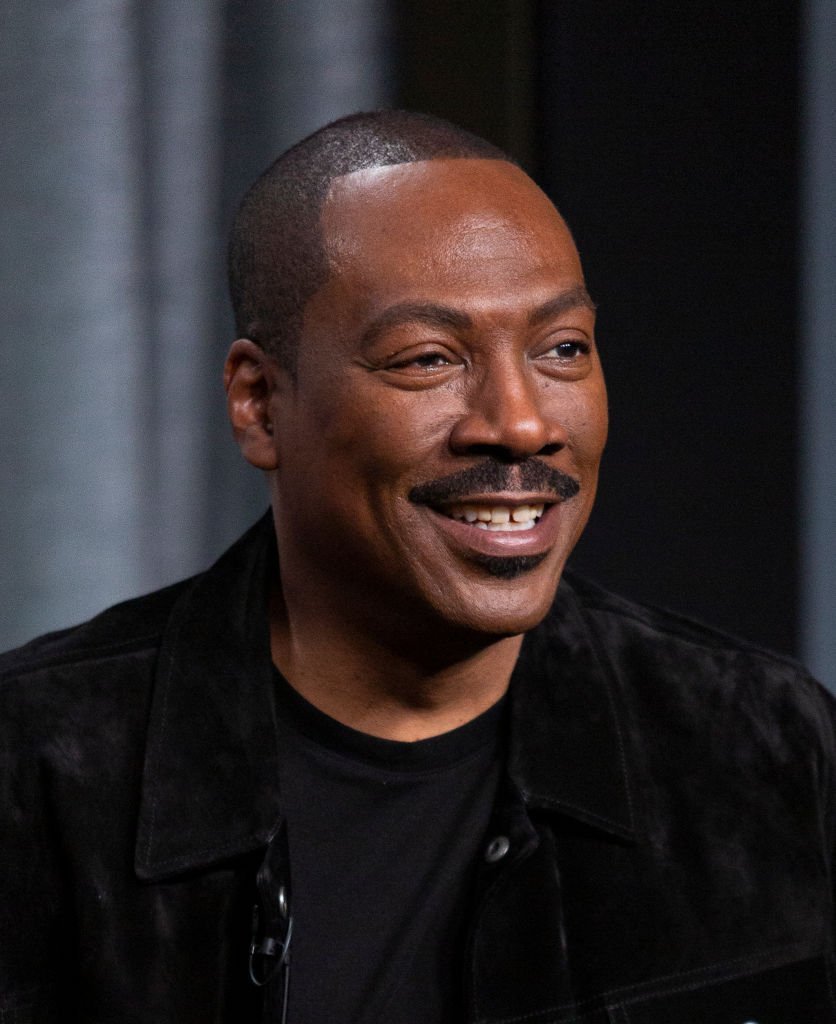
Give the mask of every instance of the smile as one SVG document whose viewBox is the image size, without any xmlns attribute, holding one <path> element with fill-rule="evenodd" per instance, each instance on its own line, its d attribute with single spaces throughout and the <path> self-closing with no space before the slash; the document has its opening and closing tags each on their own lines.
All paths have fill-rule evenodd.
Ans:
<svg viewBox="0 0 836 1024">
<path fill-rule="evenodd" d="M 497 493 L 493 495 L 481 494 L 462 500 L 425 506 L 434 526 L 454 549 L 468 557 L 500 558 L 544 555 L 558 543 L 567 522 L 571 521 L 571 514 L 565 511 L 566 501 L 556 496 L 556 500 L 549 500 L 545 494 L 514 495 Z"/>
<path fill-rule="evenodd" d="M 494 532 L 504 532 L 525 531 L 533 529 L 544 513 L 545 504 L 497 505 L 489 505 L 461 503 L 442 510 L 444 514 L 450 518 L 466 523 L 483 530 Z"/>
</svg>

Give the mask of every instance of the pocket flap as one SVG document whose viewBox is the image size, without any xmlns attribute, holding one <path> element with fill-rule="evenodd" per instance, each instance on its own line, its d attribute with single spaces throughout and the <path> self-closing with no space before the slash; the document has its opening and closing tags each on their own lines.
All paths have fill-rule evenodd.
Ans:
<svg viewBox="0 0 836 1024">
<path fill-rule="evenodd" d="M 833 1024 L 836 1019 L 836 1006 L 824 957 L 816 957 L 701 987 L 692 986 L 633 1003 L 627 1002 L 611 1008 L 609 1017 L 620 1024 L 757 1024 Z"/>
</svg>

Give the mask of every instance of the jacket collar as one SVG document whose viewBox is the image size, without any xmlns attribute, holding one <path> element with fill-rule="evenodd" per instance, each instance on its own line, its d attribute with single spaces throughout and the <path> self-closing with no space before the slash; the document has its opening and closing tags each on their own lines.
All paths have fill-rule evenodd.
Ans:
<svg viewBox="0 0 836 1024">
<path fill-rule="evenodd" d="M 206 573 L 187 584 L 173 607 L 162 642 L 156 672 L 148 732 L 135 861 L 138 877 L 149 880 L 163 878 L 259 849 L 269 842 L 280 822 L 274 692 L 267 620 L 268 588 L 277 563 L 272 519 L 269 512 Z M 526 637 L 512 681 L 512 714 L 509 772 L 528 805 L 561 813 L 627 840 L 633 837 L 633 819 L 617 691 L 596 650 L 593 635 L 569 582 L 562 582 L 552 613 Z"/>
<path fill-rule="evenodd" d="M 628 732 L 619 683 L 598 635 L 567 576 L 563 576 L 553 608 L 542 623 L 526 635 L 511 683 L 512 717 L 509 770 L 527 805 L 560 813 L 626 840 L 636 838 L 636 823 L 629 774 Z"/>
<path fill-rule="evenodd" d="M 158 879 L 229 858 L 265 846 L 280 822 L 277 787 L 278 772 L 272 672 L 267 619 L 268 589 L 276 560 L 272 518 L 268 513 L 207 571 L 190 582 L 173 607 L 159 652 L 149 724 L 135 859 L 139 878 Z"/>
</svg>

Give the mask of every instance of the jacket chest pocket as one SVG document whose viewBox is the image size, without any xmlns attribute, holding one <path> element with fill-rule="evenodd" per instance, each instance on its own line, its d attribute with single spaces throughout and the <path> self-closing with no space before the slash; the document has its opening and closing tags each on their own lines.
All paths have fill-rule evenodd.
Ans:
<svg viewBox="0 0 836 1024">
<path fill-rule="evenodd" d="M 611 1024 L 724 1024 L 833 1024 L 836 1019 L 836 1006 L 824 957 L 817 957 L 729 980 L 696 987 L 690 985 L 653 998 L 618 1004 L 608 1008 Z"/>
</svg>

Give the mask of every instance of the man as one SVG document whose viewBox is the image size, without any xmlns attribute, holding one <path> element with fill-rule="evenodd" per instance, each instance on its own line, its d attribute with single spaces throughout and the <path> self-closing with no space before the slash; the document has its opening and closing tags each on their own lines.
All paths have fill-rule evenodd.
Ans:
<svg viewBox="0 0 836 1024">
<path fill-rule="evenodd" d="M 561 574 L 590 512 L 606 430 L 606 398 L 594 337 L 594 313 L 570 233 L 550 202 L 505 154 L 448 124 L 417 115 L 385 111 L 336 121 L 289 151 L 249 190 L 233 228 L 230 264 L 237 330 L 225 371 L 230 417 L 244 456 L 267 475 L 273 511 L 201 577 L 109 610 L 85 625 L 35 641 L 3 660 L 3 877 L 0 1021 L 418 1021 L 816 1024 L 836 1020 L 832 980 L 833 712 L 828 696 L 793 664 L 673 616 L 636 606 Z"/>
</svg>

